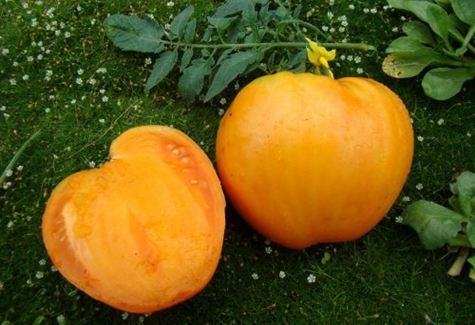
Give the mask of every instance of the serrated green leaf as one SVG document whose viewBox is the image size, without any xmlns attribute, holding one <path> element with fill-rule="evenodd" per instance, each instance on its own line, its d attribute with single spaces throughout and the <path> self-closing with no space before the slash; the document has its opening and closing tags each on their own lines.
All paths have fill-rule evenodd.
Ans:
<svg viewBox="0 0 475 325">
<path fill-rule="evenodd" d="M 464 216 L 452 210 L 432 202 L 420 200 L 413 203 L 408 206 L 403 213 L 403 224 L 409 225 L 416 231 L 423 246 L 427 249 L 434 249 L 441 248 L 451 240 L 455 238 L 462 228 L 462 223 L 467 221 Z"/>
<path fill-rule="evenodd" d="M 192 43 L 194 39 L 196 30 L 196 24 L 197 22 L 195 18 L 188 22 L 185 28 L 184 38 L 185 42 L 190 43 Z"/>
<path fill-rule="evenodd" d="M 177 60 L 178 54 L 177 50 L 171 51 L 163 52 L 160 56 L 155 62 L 153 67 L 152 72 L 147 81 L 145 85 L 145 90 L 149 90 L 157 85 L 168 75 L 175 65 Z"/>
<path fill-rule="evenodd" d="M 268 1 L 269 0 L 228 0 L 216 10 L 212 17 L 224 17 L 239 13 L 249 7 L 245 6 L 250 3 L 253 7 L 257 4 L 265 5 Z"/>
<path fill-rule="evenodd" d="M 174 40 L 182 38 L 184 34 L 190 18 L 194 11 L 194 6 L 190 5 L 178 14 L 172 21 L 170 25 L 170 31 L 168 35 L 169 40 Z"/>
<path fill-rule="evenodd" d="M 238 19 L 238 17 L 208 17 L 208 23 L 215 28 L 218 34 L 220 34 L 226 30 L 230 25 Z"/>
<path fill-rule="evenodd" d="M 190 63 L 193 56 L 194 52 L 192 48 L 187 48 L 184 52 L 181 59 L 180 68 L 180 72 L 182 72 L 189 64 Z"/>
<path fill-rule="evenodd" d="M 422 86 L 426 95 L 437 100 L 446 100 L 454 96 L 459 93 L 462 87 L 465 82 L 474 78 L 474 71 L 467 68 L 459 68 L 453 69 L 451 68 L 441 67 L 430 70 L 424 77 L 422 81 Z"/>
<path fill-rule="evenodd" d="M 451 0 L 451 4 L 454 11 L 458 18 L 462 21 L 471 26 L 475 24 L 475 5 L 474 0 Z"/>
<path fill-rule="evenodd" d="M 433 47 L 436 43 L 429 28 L 423 23 L 419 21 L 412 21 L 406 22 L 403 26 L 403 31 L 409 38 L 414 39 L 423 44 L 432 45 Z"/>
<path fill-rule="evenodd" d="M 211 58 L 206 59 L 200 58 L 192 61 L 192 64 L 190 65 L 184 70 L 182 75 L 179 79 L 178 87 L 179 91 L 185 100 L 189 103 L 194 102 L 196 97 L 200 93 L 203 88 L 204 82 L 204 78 L 211 73 L 211 66 L 214 64 Z"/>
<path fill-rule="evenodd" d="M 262 58 L 262 53 L 258 52 L 250 51 L 240 52 L 235 53 L 228 58 L 222 61 L 217 71 L 209 88 L 205 97 L 205 102 L 209 100 L 217 95 L 225 89 L 229 84 L 233 80 L 242 73 L 253 63 Z"/>
<path fill-rule="evenodd" d="M 136 16 L 130 16 L 119 14 L 106 18 L 104 25 L 106 35 L 116 46 L 125 51 L 133 51 L 145 53 L 157 53 L 164 49 L 161 39 L 164 34 L 164 30 L 162 26 L 155 21 L 147 18 L 143 19 Z"/>
</svg>

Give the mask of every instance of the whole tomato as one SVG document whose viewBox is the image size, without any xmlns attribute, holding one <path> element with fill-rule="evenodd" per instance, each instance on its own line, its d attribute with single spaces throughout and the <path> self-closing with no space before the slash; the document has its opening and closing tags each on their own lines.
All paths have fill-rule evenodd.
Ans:
<svg viewBox="0 0 475 325">
<path fill-rule="evenodd" d="M 307 73 L 280 72 L 275 74 L 258 78 L 249 84 L 240 91 L 223 117 L 218 130 L 216 145 L 217 168 L 223 187 L 233 205 L 244 219 L 257 231 L 270 240 L 289 248 L 302 249 L 318 243 L 324 243 L 354 240 L 366 234 L 384 217 L 396 200 L 407 178 L 413 158 L 413 131 L 410 117 L 404 104 L 393 91 L 372 79 L 353 77 L 339 79 Z"/>
</svg>

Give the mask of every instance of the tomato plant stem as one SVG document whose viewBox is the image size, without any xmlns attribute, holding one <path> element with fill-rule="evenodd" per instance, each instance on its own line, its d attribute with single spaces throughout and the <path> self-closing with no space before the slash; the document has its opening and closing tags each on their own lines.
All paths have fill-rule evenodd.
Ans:
<svg viewBox="0 0 475 325">
<path fill-rule="evenodd" d="M 18 150 L 10 161 L 0 177 L 0 185 L 2 185 L 5 181 L 7 177 L 8 172 L 12 170 L 20 157 L 29 144 L 39 136 L 41 132 L 42 131 L 38 130 L 29 137 Z"/>
<path fill-rule="evenodd" d="M 304 48 L 309 44 L 306 42 L 275 42 L 253 43 L 233 43 L 211 44 L 190 43 L 182 42 L 176 42 L 172 41 L 162 40 L 161 42 L 166 45 L 178 48 L 186 48 L 209 49 L 233 49 L 256 48 L 263 48 L 267 49 L 274 48 Z M 363 43 L 321 43 L 321 46 L 332 49 L 354 49 L 366 51 L 375 50 L 374 46 Z"/>
</svg>

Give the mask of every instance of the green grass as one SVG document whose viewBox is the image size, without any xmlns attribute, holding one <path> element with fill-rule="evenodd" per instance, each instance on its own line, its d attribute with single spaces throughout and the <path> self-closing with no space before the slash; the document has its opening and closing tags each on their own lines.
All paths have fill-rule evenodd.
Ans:
<svg viewBox="0 0 475 325">
<path fill-rule="evenodd" d="M 145 94 L 143 85 L 152 67 L 144 63 L 147 56 L 120 52 L 105 39 L 101 24 L 109 13 L 148 12 L 164 23 L 188 4 L 193 3 L 202 22 L 217 4 L 209 0 L 181 1 L 170 7 L 165 0 L 139 0 L 13 1 L 2 0 L 0 15 L 2 26 L 0 33 L 0 169 L 4 168 L 24 141 L 39 128 L 42 135 L 25 151 L 0 191 L 0 324 L 379 324 L 427 324 L 426 316 L 436 324 L 475 324 L 474 286 L 467 277 L 449 278 L 445 273 L 454 259 L 445 250 L 423 251 L 413 230 L 394 222 L 408 201 L 422 198 L 443 203 L 448 196 L 448 184 L 453 173 L 461 168 L 475 169 L 475 94 L 473 82 L 466 84 L 466 89 L 451 101 L 437 102 L 424 97 L 417 79 L 397 81 L 384 75 L 380 67 L 386 45 L 400 34 L 393 29 L 401 26 L 401 13 L 386 9 L 383 1 L 368 2 L 359 0 L 304 2 L 304 14 L 315 8 L 308 19 L 318 26 L 327 26 L 336 40 L 365 41 L 376 46 L 379 51 L 369 54 L 356 52 L 338 53 L 338 60 L 332 64 L 335 76 L 369 76 L 386 84 L 401 96 L 411 113 L 417 138 L 413 168 L 401 196 L 385 219 L 369 234 L 353 242 L 312 247 L 303 251 L 288 250 L 267 242 L 246 225 L 229 205 L 227 213 L 227 226 L 221 262 L 213 279 L 203 292 L 186 302 L 167 310 L 149 315 L 129 315 L 93 300 L 70 285 L 52 266 L 41 241 L 41 215 L 50 192 L 61 179 L 76 171 L 97 166 L 106 161 L 110 142 L 121 132 L 131 127 L 149 123 L 171 125 L 186 132 L 214 159 L 214 139 L 220 116 L 218 112 L 227 106 L 221 103 L 186 105 L 179 97 L 176 88 L 177 76 L 171 76 L 157 89 Z M 343 31 L 339 18 L 344 15 L 348 24 Z M 224 98 L 229 105 L 235 93 L 229 92 Z M 321 262 L 326 252 L 331 258 L 325 263 Z"/>
</svg>

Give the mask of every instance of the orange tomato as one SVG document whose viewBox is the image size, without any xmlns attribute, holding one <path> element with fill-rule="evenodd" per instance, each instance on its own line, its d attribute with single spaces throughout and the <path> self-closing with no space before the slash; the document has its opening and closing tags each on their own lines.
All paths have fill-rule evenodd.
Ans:
<svg viewBox="0 0 475 325">
<path fill-rule="evenodd" d="M 335 80 L 329 77 L 308 73 L 296 74 L 288 72 L 282 72 L 256 79 L 240 91 L 223 117 L 218 130 L 216 145 L 217 168 L 224 190 L 239 213 L 254 229 L 270 240 L 286 247 L 300 249 L 319 243 L 338 242 L 357 239 L 367 233 L 384 217 L 396 200 L 408 176 L 413 156 L 413 133 L 411 121 L 406 107 L 397 95 L 385 86 L 371 79 L 351 77 Z"/>
<path fill-rule="evenodd" d="M 143 126 L 128 130 L 113 141 L 110 150 L 110 161 L 99 168 L 79 172 L 64 179 L 53 191 L 48 201 L 43 217 L 42 230 L 44 243 L 51 259 L 61 274 L 74 285 L 92 297 L 118 309 L 136 313 L 144 313 L 164 309 L 190 298 L 203 289 L 213 276 L 219 260 L 223 243 L 225 220 L 224 214 L 225 200 L 215 169 L 202 149 L 181 131 L 162 126 Z"/>
</svg>

